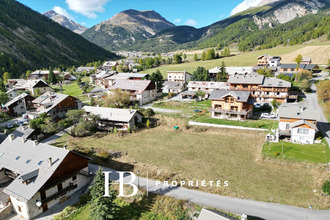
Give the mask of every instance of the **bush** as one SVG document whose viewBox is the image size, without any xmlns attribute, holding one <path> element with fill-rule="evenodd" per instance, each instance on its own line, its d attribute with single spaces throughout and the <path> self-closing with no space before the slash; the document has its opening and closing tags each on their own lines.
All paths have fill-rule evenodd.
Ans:
<svg viewBox="0 0 330 220">
<path fill-rule="evenodd" d="M 325 182 L 322 187 L 322 191 L 327 194 L 330 195 L 330 180 L 329 180 Z"/>
<path fill-rule="evenodd" d="M 276 152 L 274 152 L 273 155 L 277 157 L 278 156 L 282 153 Z"/>
<path fill-rule="evenodd" d="M 148 118 L 155 115 L 155 113 L 153 109 L 149 108 L 145 109 L 143 112 L 144 116 Z"/>
</svg>

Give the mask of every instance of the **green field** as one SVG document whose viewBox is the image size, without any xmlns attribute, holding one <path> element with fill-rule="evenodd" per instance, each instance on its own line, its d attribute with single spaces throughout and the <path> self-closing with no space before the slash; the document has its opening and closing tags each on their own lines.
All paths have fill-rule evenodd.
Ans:
<svg viewBox="0 0 330 220">
<path fill-rule="evenodd" d="M 187 56 L 189 62 L 181 63 L 183 64 L 164 65 L 153 69 L 149 69 L 142 72 L 151 74 L 155 72 L 158 68 L 166 79 L 167 75 L 166 71 L 181 71 L 185 70 L 191 73 L 196 70 L 197 66 L 202 66 L 206 68 L 206 69 L 210 69 L 221 65 L 223 60 L 227 66 L 254 66 L 257 60 L 258 56 L 266 54 L 274 56 L 280 56 L 294 51 L 307 46 L 328 45 L 330 44 L 329 40 L 324 42 L 318 42 L 310 44 L 304 44 L 291 46 L 287 47 L 281 46 L 275 48 L 255 51 L 242 53 L 242 54 L 235 56 L 212 60 L 204 61 L 198 61 L 196 62 L 191 59 L 192 55 L 191 54 Z"/>
<path fill-rule="evenodd" d="M 299 144 L 296 144 L 289 142 L 268 143 L 263 146 L 263 155 L 273 158 L 285 159 L 295 161 L 305 162 L 326 163 L 330 163 L 330 151 L 328 145 L 324 139 L 321 144 L 307 144 L 303 145 Z M 282 151 L 282 143 L 283 145 L 283 154 Z"/>
<path fill-rule="evenodd" d="M 245 121 L 237 121 L 227 120 L 221 119 L 211 118 L 209 114 L 204 114 L 200 116 L 193 119 L 193 121 L 205 123 L 218 124 L 225 125 L 238 126 L 256 128 L 260 128 L 265 129 L 276 128 L 278 125 L 278 121 L 276 120 L 256 119 L 257 120 L 249 119 Z"/>
<path fill-rule="evenodd" d="M 70 83 L 72 84 L 64 85 L 62 86 L 63 90 L 62 93 L 67 94 L 65 95 L 70 95 L 74 97 L 77 97 L 82 95 L 83 94 L 83 90 L 77 85 L 76 81 L 74 81 Z M 60 87 L 58 86 L 52 86 L 52 88 L 54 88 L 56 92 L 61 92 Z M 84 82 L 89 82 L 89 77 L 86 76 L 82 78 L 83 83 Z"/>
<path fill-rule="evenodd" d="M 199 127 L 184 128 L 186 123 L 177 118 L 159 116 L 159 122 L 163 125 L 152 129 L 148 129 L 123 137 L 119 137 L 115 134 L 101 135 L 97 134 L 91 137 L 81 138 L 67 138 L 68 148 L 78 150 L 92 156 L 98 152 L 110 151 L 123 152 L 121 157 L 108 161 L 110 167 L 118 168 L 125 169 L 129 163 L 133 170 L 140 170 L 142 174 L 148 170 L 150 178 L 163 180 L 167 179 L 176 180 L 229 180 L 229 186 L 225 188 L 214 188 L 210 187 L 200 188 L 200 190 L 230 196 L 307 207 L 309 202 L 315 208 L 329 208 L 325 198 L 318 193 L 313 193 L 314 189 L 320 190 L 323 181 L 330 177 L 323 167 L 311 167 L 307 169 L 304 165 L 288 163 L 269 163 L 261 160 L 261 152 L 264 139 L 264 132 L 245 131 Z M 179 130 L 173 129 L 173 125 L 179 125 Z"/>
</svg>

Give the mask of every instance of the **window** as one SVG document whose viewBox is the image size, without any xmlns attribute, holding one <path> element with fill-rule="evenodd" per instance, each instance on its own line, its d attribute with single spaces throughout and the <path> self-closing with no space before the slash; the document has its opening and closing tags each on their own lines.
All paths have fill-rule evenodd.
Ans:
<svg viewBox="0 0 330 220">
<path fill-rule="evenodd" d="M 308 134 L 308 129 L 298 128 L 298 129 L 297 133 L 302 134 Z"/>
<path fill-rule="evenodd" d="M 286 124 L 286 130 L 289 130 L 290 128 L 290 124 Z"/>
<path fill-rule="evenodd" d="M 29 164 L 31 161 L 29 158 L 26 162 L 26 164 Z"/>
</svg>

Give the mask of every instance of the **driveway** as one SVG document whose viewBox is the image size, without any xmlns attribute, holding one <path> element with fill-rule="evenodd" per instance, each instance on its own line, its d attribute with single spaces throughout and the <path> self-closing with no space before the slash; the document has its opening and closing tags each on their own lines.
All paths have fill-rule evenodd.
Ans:
<svg viewBox="0 0 330 220">
<path fill-rule="evenodd" d="M 18 118 L 17 118 L 4 122 L 0 123 L 0 127 L 4 127 L 8 124 L 16 124 L 16 123 L 18 120 Z"/>
<path fill-rule="evenodd" d="M 313 109 L 314 110 L 314 114 L 318 119 L 317 128 L 318 126 L 319 132 L 320 130 L 325 137 L 325 138 L 330 148 L 330 126 L 328 122 L 323 113 L 323 110 L 321 106 L 319 106 L 316 91 L 316 87 L 314 83 L 313 82 L 311 86 L 312 92 L 310 93 L 305 93 L 306 97 L 302 103 L 303 104 L 309 108 Z"/>
<path fill-rule="evenodd" d="M 174 109 L 161 108 L 153 107 L 153 104 L 157 103 L 156 101 L 155 103 L 151 103 L 140 106 L 140 107 L 145 109 L 150 108 L 154 110 L 155 112 L 166 113 L 182 113 L 182 111 Z M 179 95 L 177 95 L 169 99 L 161 101 L 163 102 L 174 101 L 179 100 Z"/>
</svg>

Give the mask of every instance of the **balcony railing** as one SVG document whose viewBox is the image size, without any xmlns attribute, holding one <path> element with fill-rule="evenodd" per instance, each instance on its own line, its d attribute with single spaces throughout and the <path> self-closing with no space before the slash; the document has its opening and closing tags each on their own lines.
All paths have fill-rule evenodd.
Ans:
<svg viewBox="0 0 330 220">
<path fill-rule="evenodd" d="M 279 135 L 291 136 L 291 130 L 279 130 Z"/>
<path fill-rule="evenodd" d="M 247 112 L 246 110 L 240 111 L 230 110 L 222 109 L 218 109 L 210 108 L 209 110 L 210 112 L 221 113 L 233 114 L 242 115 L 246 115 L 250 112 L 251 112 L 252 109 L 249 109 Z"/>
</svg>

